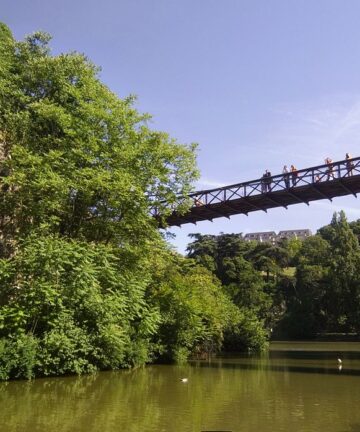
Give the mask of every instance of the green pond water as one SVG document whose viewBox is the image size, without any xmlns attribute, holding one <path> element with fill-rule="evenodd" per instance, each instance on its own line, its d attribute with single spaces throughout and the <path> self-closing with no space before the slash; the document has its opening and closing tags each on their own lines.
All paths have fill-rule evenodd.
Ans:
<svg viewBox="0 0 360 432">
<path fill-rule="evenodd" d="M 103 372 L 93 376 L 40 379 L 29 382 L 23 381 L 0 383 L 0 432 L 35 432 L 39 431 L 70 432 L 103 432 L 116 431 L 157 432 L 220 431 L 245 432 L 289 431 L 360 432 L 360 343 L 293 343 L 279 342 L 272 344 L 269 354 L 263 357 L 239 356 L 230 356 L 214 358 L 209 361 L 193 361 L 184 366 L 156 365 L 133 371 Z M 184 377 L 188 378 L 187 383 L 179 380 Z M 339 368 L 338 358 L 343 360 Z"/>
</svg>

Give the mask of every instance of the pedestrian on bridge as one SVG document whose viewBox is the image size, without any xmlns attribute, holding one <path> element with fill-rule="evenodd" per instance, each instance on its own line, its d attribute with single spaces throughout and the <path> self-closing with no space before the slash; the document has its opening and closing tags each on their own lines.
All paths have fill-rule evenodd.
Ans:
<svg viewBox="0 0 360 432">
<path fill-rule="evenodd" d="M 269 192 L 271 191 L 271 185 L 272 181 L 271 176 L 271 172 L 267 170 L 266 171 L 266 191 Z"/>
<path fill-rule="evenodd" d="M 288 165 L 284 165 L 283 170 L 283 174 L 284 174 L 283 178 L 285 185 L 286 188 L 288 189 L 290 186 L 290 177 L 289 170 L 287 166 Z"/>
<path fill-rule="evenodd" d="M 261 179 L 261 189 L 262 193 L 266 193 L 267 189 L 267 170 L 266 170 Z"/>
<path fill-rule="evenodd" d="M 328 166 L 327 175 L 327 179 L 329 182 L 330 178 L 335 179 L 334 169 L 333 162 L 331 158 L 327 157 L 325 160 L 325 162 Z"/>
<path fill-rule="evenodd" d="M 298 175 L 298 171 L 296 167 L 293 165 L 291 165 L 290 172 L 291 170 L 292 178 L 292 185 L 293 187 L 296 186 L 297 179 Z"/>
<path fill-rule="evenodd" d="M 262 188 L 262 193 L 266 193 L 271 191 L 271 185 L 272 181 L 271 176 L 271 172 L 266 169 L 265 173 L 263 174 L 261 182 Z"/>
<path fill-rule="evenodd" d="M 351 156 L 349 153 L 346 153 L 346 164 L 348 176 L 352 176 L 353 174 L 354 165 L 353 162 L 351 162 L 352 157 Z"/>
</svg>

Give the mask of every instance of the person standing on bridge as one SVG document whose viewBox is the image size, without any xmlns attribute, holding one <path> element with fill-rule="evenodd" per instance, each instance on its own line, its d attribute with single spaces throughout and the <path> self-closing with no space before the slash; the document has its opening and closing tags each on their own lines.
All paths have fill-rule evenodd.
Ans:
<svg viewBox="0 0 360 432">
<path fill-rule="evenodd" d="M 290 186 L 290 179 L 289 170 L 287 166 L 285 165 L 284 164 L 283 170 L 283 174 L 284 174 L 283 178 L 285 185 L 286 188 L 288 189 Z"/>
<path fill-rule="evenodd" d="M 346 153 L 346 164 L 348 176 L 352 176 L 353 175 L 353 171 L 354 165 L 351 161 L 352 158 L 350 154 L 348 153 Z"/>
<path fill-rule="evenodd" d="M 298 171 L 296 167 L 293 165 L 291 165 L 290 172 L 291 170 L 292 178 L 292 185 L 293 187 L 296 186 L 297 179 L 298 175 Z"/>
<path fill-rule="evenodd" d="M 334 169 L 333 162 L 331 158 L 327 157 L 325 160 L 325 162 L 328 166 L 327 175 L 327 179 L 329 182 L 330 178 L 335 179 Z"/>
<path fill-rule="evenodd" d="M 266 192 L 270 192 L 271 190 L 271 185 L 272 181 L 271 176 L 271 172 L 267 170 L 266 171 Z"/>
<path fill-rule="evenodd" d="M 267 189 L 267 170 L 266 170 L 261 179 L 261 189 L 262 193 L 266 193 Z"/>
</svg>

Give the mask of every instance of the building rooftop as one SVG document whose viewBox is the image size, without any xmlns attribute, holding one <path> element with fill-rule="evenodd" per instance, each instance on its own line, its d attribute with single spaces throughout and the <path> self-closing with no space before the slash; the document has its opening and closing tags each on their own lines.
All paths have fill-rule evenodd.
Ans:
<svg viewBox="0 0 360 432">
<path fill-rule="evenodd" d="M 271 242 L 275 243 L 275 242 L 285 238 L 305 238 L 311 236 L 312 234 L 311 230 L 304 228 L 305 229 L 282 230 L 277 235 L 275 231 L 256 232 L 248 233 L 244 235 L 244 240 L 249 241 L 254 240 L 262 242 L 270 240 Z"/>
</svg>

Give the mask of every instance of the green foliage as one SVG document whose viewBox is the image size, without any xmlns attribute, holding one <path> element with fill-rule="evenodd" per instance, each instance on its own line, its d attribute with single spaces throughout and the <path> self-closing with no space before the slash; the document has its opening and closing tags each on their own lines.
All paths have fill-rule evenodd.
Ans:
<svg viewBox="0 0 360 432">
<path fill-rule="evenodd" d="M 206 269 L 194 263 L 179 256 L 174 255 L 159 266 L 154 288 L 151 297 L 152 302 L 159 307 L 162 319 L 157 337 L 157 341 L 162 359 L 185 360 L 190 354 L 200 356 L 218 351 L 222 345 L 225 330 L 230 326 L 232 322 L 237 322 L 239 318 L 239 312 L 224 292 L 218 280 Z"/>
<path fill-rule="evenodd" d="M 261 349 L 265 346 L 268 335 L 268 329 L 278 320 L 277 316 L 279 308 L 277 304 L 278 300 L 270 281 L 269 273 L 278 274 L 280 271 L 276 261 L 281 254 L 276 255 L 274 260 L 270 252 L 266 256 L 263 251 L 272 248 L 268 245 L 259 245 L 245 242 L 239 234 L 222 234 L 218 236 L 203 236 L 199 234 L 190 235 L 194 240 L 188 247 L 189 256 L 208 268 L 220 279 L 225 291 L 238 308 L 240 316 L 226 333 L 225 347 L 230 350 Z M 266 267 L 267 278 L 263 277 L 262 272 Z"/>
<path fill-rule="evenodd" d="M 53 237 L 37 237 L 28 238 L 21 246 L 18 254 L 13 257 L 0 275 L 0 282 L 3 291 L 7 293 L 6 299 L 0 311 L 0 336 L 9 340 L 19 340 L 30 333 L 37 343 L 36 364 L 36 374 L 43 375 L 90 372 L 98 369 L 113 369 L 141 364 L 151 359 L 153 355 L 151 339 L 159 324 L 160 318 L 157 309 L 151 310 L 145 299 L 146 283 L 140 273 L 126 271 L 119 259 L 117 247 L 84 243 Z M 12 376 L 21 375 L 21 364 L 14 364 Z"/>
<path fill-rule="evenodd" d="M 322 302 L 326 286 L 324 279 L 327 270 L 321 266 L 317 265 L 304 264 L 297 266 L 296 277 L 296 285 L 295 289 L 287 299 L 287 312 L 281 324 L 281 326 L 285 333 L 296 339 L 314 337 L 317 332 L 325 330 L 326 326 L 325 321 L 325 317 Z"/>
<path fill-rule="evenodd" d="M 331 224 L 303 242 L 297 240 L 283 241 L 277 245 L 244 242 L 240 234 L 203 235 L 194 234 L 188 248 L 188 258 L 183 258 L 169 250 L 158 230 L 159 220 L 175 209 L 179 212 L 186 211 L 189 201 L 177 199 L 187 194 L 198 174 L 195 165 L 195 145 L 181 145 L 164 133 L 148 128 L 148 117 L 135 110 L 133 95 L 121 100 L 99 81 L 97 68 L 85 56 L 75 53 L 51 56 L 49 34 L 37 32 L 20 42 L 15 41 L 9 29 L 0 22 L 0 379 L 21 378 L 48 375 L 89 373 L 98 370 L 139 366 L 157 359 L 182 361 L 191 356 L 201 357 L 224 348 L 230 350 L 260 350 L 266 347 L 271 328 L 281 323 L 282 332 L 298 337 L 310 337 L 321 331 L 360 331 L 360 247 L 357 239 L 359 222 L 348 225 L 344 213 L 335 214 Z M 288 272 L 288 266 L 295 267 L 295 272 Z M 156 208 L 158 219 L 151 216 Z"/>
<path fill-rule="evenodd" d="M 23 334 L 19 336 L 11 338 L 0 338 L 0 380 L 5 380 L 11 378 L 25 378 L 29 379 L 33 377 L 35 373 L 36 359 L 38 345 L 38 341 L 30 334 Z"/>
<path fill-rule="evenodd" d="M 148 115 L 139 114 L 133 106 L 134 98 L 120 99 L 98 80 L 97 69 L 85 56 L 75 53 L 50 56 L 48 34 L 36 33 L 21 42 L 14 42 L 3 25 L 2 30 L 8 36 L 0 41 L 1 66 L 4 71 L 0 80 L 0 147 L 3 156 L 2 169 L 6 174 L 2 180 L 4 191 L 0 207 L 3 224 L 3 236 L 7 249 L 11 249 L 14 238 L 24 237 L 36 230 L 89 241 L 121 243 L 124 247 L 138 245 L 157 235 L 154 219 L 150 214 L 150 208 L 155 207 L 164 215 L 176 206 L 178 193 L 186 194 L 196 176 L 194 146 L 181 145 L 164 133 L 150 130 L 147 126 Z"/>
<path fill-rule="evenodd" d="M 264 290 L 265 286 L 263 279 L 260 272 L 256 271 L 251 263 L 240 256 L 241 257 L 229 258 L 224 258 L 223 262 L 224 278 L 227 282 L 225 285 L 227 291 L 236 305 L 242 308 L 250 309 L 256 312 L 260 312 L 270 306 L 271 301 Z"/>
<path fill-rule="evenodd" d="M 346 219 L 344 212 L 340 212 L 339 214 L 335 214 L 326 234 L 327 240 L 330 245 L 330 251 L 328 263 L 329 272 L 327 281 L 329 288 L 326 292 L 324 298 L 324 302 L 326 306 L 328 318 L 328 328 L 331 330 L 338 328 L 342 331 L 353 331 L 360 332 L 360 277 L 359 273 L 360 263 L 360 246 L 357 238 L 351 229 Z"/>
<path fill-rule="evenodd" d="M 98 369 L 111 369 L 141 365 L 156 358 L 157 346 L 153 341 L 161 321 L 158 306 L 149 304 L 146 294 L 153 274 L 147 263 L 154 247 L 162 242 L 155 219 L 150 211 L 155 208 L 164 216 L 176 208 L 180 212 L 186 209 L 188 202 L 178 202 L 176 195 L 188 193 L 197 174 L 195 163 L 195 145 L 181 145 L 165 133 L 151 130 L 147 124 L 150 117 L 139 113 L 134 107 L 135 98 L 131 96 L 121 100 L 99 81 L 97 68 L 83 55 L 76 53 L 51 55 L 48 33 L 37 32 L 20 42 L 14 40 L 10 31 L 4 24 L 0 24 L 0 300 L 1 378 L 9 378 L 91 372 Z"/>
<path fill-rule="evenodd" d="M 225 335 L 224 345 L 224 349 L 228 351 L 253 351 L 257 352 L 265 350 L 268 346 L 268 339 L 269 335 L 262 322 L 251 310 L 244 311 L 238 322 L 234 322 L 227 331 Z"/>
<path fill-rule="evenodd" d="M 296 269 L 296 288 L 287 295 L 287 312 L 281 326 L 285 333 L 293 337 L 301 338 L 308 337 L 313 337 L 320 332 L 360 332 L 359 308 L 360 304 L 360 278 L 358 269 L 360 268 L 360 248 L 358 240 L 347 221 L 344 212 L 335 213 L 330 224 L 320 229 L 319 234 L 305 240 L 295 260 L 297 264 Z"/>
<path fill-rule="evenodd" d="M 360 239 L 360 219 L 357 220 L 349 223 L 349 225 L 351 229 L 358 239 L 359 241 Z"/>
<path fill-rule="evenodd" d="M 0 25 L 0 230 L 0 331 L 2 356 L 1 371 L 3 378 L 90 372 L 96 370 L 135 366 L 154 360 L 156 356 L 178 360 L 219 350 L 230 327 L 236 328 L 244 346 L 257 344 L 248 336 L 257 333 L 256 324 L 267 318 L 266 309 L 271 300 L 261 276 L 251 263 L 240 257 L 250 248 L 237 236 L 223 235 L 216 239 L 216 254 L 213 249 L 214 239 L 207 238 L 206 253 L 194 253 L 196 263 L 172 255 L 164 246 L 151 210 L 156 209 L 160 218 L 174 210 L 185 211 L 189 203 L 178 199 L 178 194 L 187 195 L 197 174 L 195 163 L 195 145 L 180 145 L 165 133 L 151 130 L 147 124 L 149 116 L 138 113 L 134 107 L 134 97 L 119 99 L 98 78 L 98 68 L 82 55 L 75 53 L 52 56 L 49 44 L 51 37 L 38 31 L 21 42 L 15 41 L 6 25 Z M 225 288 L 215 278 L 220 276 Z M 253 312 L 245 318 L 248 309 Z M 158 250 L 162 259 L 155 255 Z"/>
<path fill-rule="evenodd" d="M 221 281 L 226 291 L 247 318 L 243 324 L 243 328 L 251 328 L 252 322 L 264 330 L 265 336 L 270 329 L 275 328 L 275 335 L 283 337 L 302 338 L 310 338 L 321 332 L 360 332 L 360 248 L 358 238 L 358 221 L 348 224 L 344 212 L 335 213 L 330 224 L 320 229 L 318 234 L 301 241 L 297 239 L 283 240 L 276 245 L 265 243 L 244 243 L 239 235 L 204 236 L 197 234 L 192 236 L 194 240 L 188 247 L 189 255 L 214 272 Z M 243 338 L 244 343 L 236 336 L 242 333 L 233 329 L 225 338 L 227 349 L 250 347 L 251 339 Z M 290 273 L 288 266 L 293 266 Z"/>
</svg>

